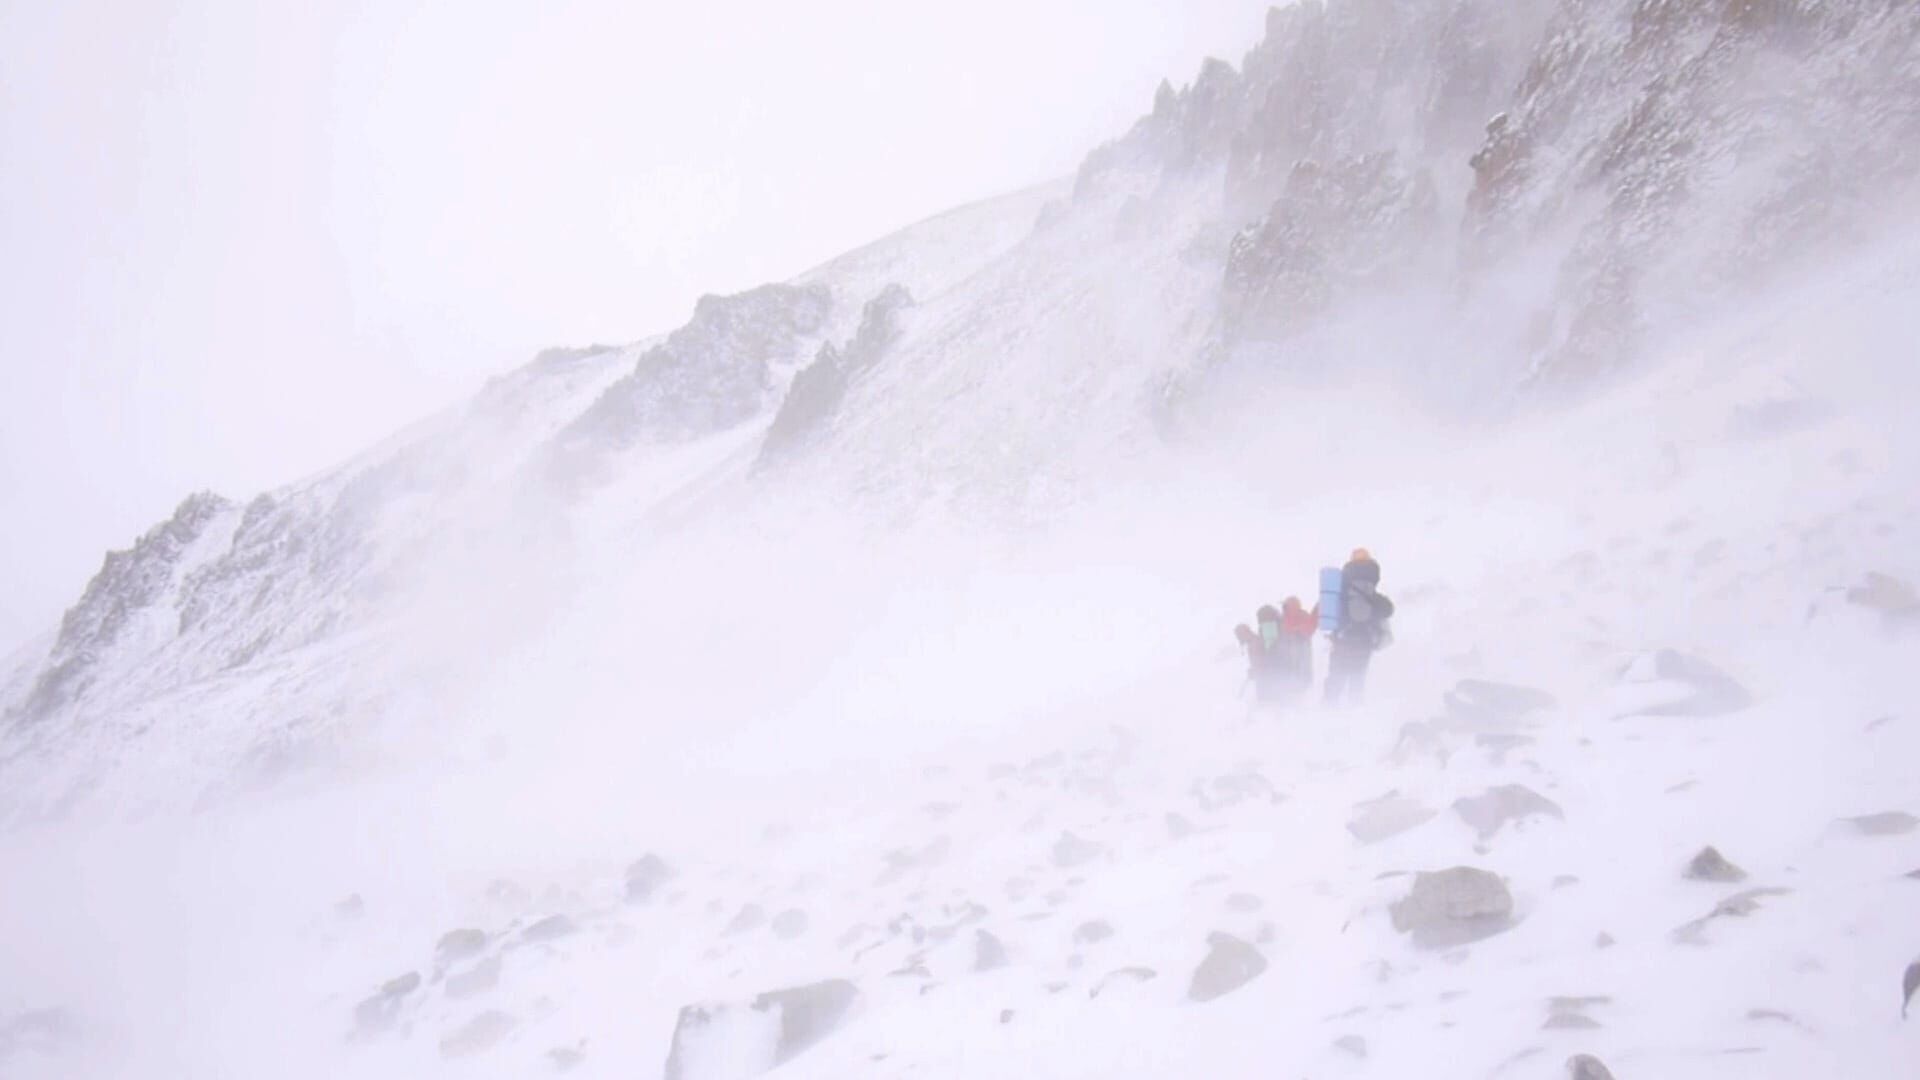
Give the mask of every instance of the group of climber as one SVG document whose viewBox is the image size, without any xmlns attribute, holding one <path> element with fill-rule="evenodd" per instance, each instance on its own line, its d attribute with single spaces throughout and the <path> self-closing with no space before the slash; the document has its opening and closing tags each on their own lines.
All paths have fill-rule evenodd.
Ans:
<svg viewBox="0 0 1920 1080">
<path fill-rule="evenodd" d="M 1336 609 L 1323 615 L 1323 602 L 1308 611 L 1297 596 L 1287 598 L 1279 609 L 1263 605 L 1256 614 L 1257 629 L 1242 624 L 1234 630 L 1249 663 L 1249 679 L 1261 705 L 1284 704 L 1304 699 L 1314 684 L 1313 637 L 1325 625 L 1330 640 L 1328 672 L 1323 693 L 1327 705 L 1359 704 L 1373 653 L 1391 642 L 1390 620 L 1396 608 L 1379 589 L 1381 571 L 1378 563 L 1366 549 L 1356 549 L 1340 572 L 1337 590 L 1329 595 Z"/>
</svg>

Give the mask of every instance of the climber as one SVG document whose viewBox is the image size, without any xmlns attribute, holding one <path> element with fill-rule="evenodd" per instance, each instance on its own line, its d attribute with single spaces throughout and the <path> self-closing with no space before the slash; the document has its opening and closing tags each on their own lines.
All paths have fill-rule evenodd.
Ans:
<svg viewBox="0 0 1920 1080">
<path fill-rule="evenodd" d="M 1355 550 L 1341 572 L 1341 610 L 1337 625 L 1333 632 L 1324 697 L 1327 705 L 1356 704 L 1363 700 L 1365 683 L 1372 654 L 1392 642 L 1389 621 L 1395 610 L 1393 603 L 1378 590 L 1382 569 L 1365 548 Z"/>
<path fill-rule="evenodd" d="M 1302 693 L 1311 688 L 1314 678 L 1312 642 L 1319 625 L 1319 606 L 1308 612 L 1298 596 L 1290 596 L 1283 602 L 1279 636 L 1282 668 L 1291 689 Z"/>
<path fill-rule="evenodd" d="M 1258 632 L 1242 624 L 1236 628 L 1236 636 L 1247 655 L 1250 679 L 1256 690 L 1258 704 L 1276 704 L 1295 698 L 1312 685 L 1312 637 L 1318 625 L 1317 612 L 1307 613 L 1296 596 L 1285 601 L 1283 612 L 1268 605 L 1261 607 L 1256 616 Z"/>
</svg>

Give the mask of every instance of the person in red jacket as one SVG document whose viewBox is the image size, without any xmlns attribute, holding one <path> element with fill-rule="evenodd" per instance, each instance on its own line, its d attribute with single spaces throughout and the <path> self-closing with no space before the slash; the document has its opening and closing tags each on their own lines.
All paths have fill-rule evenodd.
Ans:
<svg viewBox="0 0 1920 1080">
<path fill-rule="evenodd" d="M 1312 638 L 1318 627 L 1318 609 L 1308 613 L 1298 597 L 1288 597 L 1281 610 L 1265 605 L 1257 612 L 1258 631 L 1243 625 L 1236 628 L 1236 636 L 1247 655 L 1250 678 L 1255 685 L 1257 701 L 1262 704 L 1280 703 L 1296 698 L 1310 688 L 1313 681 Z"/>
<path fill-rule="evenodd" d="M 1314 681 L 1314 672 L 1312 642 L 1320 623 L 1318 605 L 1311 611 L 1306 610 L 1301 600 L 1295 596 L 1285 599 L 1281 611 L 1280 634 L 1282 653 L 1282 665 L 1293 688 L 1298 692 L 1303 692 L 1311 687 Z"/>
</svg>

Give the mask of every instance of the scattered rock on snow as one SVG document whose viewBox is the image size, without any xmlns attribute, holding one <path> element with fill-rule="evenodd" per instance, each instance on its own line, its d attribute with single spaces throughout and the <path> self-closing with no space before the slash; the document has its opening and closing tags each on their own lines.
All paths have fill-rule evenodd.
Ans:
<svg viewBox="0 0 1920 1080">
<path fill-rule="evenodd" d="M 1684 876 L 1689 879 L 1717 883 L 1736 883 L 1746 880 L 1749 874 L 1729 861 L 1711 845 L 1700 851 L 1688 864 Z"/>
<path fill-rule="evenodd" d="M 1916 993 L 1920 991 L 1920 961 L 1915 961 L 1906 968 L 1903 978 L 1903 994 L 1902 1019 L 1906 1019 L 1912 1000 Z"/>
<path fill-rule="evenodd" d="M 1411 934 L 1416 947 L 1443 948 L 1475 942 L 1512 928 L 1514 901 L 1505 883 L 1496 875 L 1476 868 L 1461 866 L 1442 871 L 1418 873 L 1410 894 L 1389 906 L 1394 929 Z"/>
<path fill-rule="evenodd" d="M 1234 893 L 1226 898 L 1225 905 L 1230 911 L 1242 914 L 1251 914 L 1260 911 L 1264 905 L 1264 901 L 1258 896 L 1247 893 Z"/>
<path fill-rule="evenodd" d="M 1268 965 L 1267 959 L 1252 945 L 1227 933 L 1215 932 L 1208 937 L 1209 952 L 1194 971 L 1188 993 L 1189 999 L 1196 1002 L 1208 1002 L 1235 991 L 1263 973 Z"/>
<path fill-rule="evenodd" d="M 1904 835 L 1913 831 L 1920 823 L 1920 819 L 1903 811 L 1892 811 L 1844 819 L 1861 834 L 1876 837 Z"/>
<path fill-rule="evenodd" d="M 808 917 L 805 912 L 798 909 L 788 909 L 775 916 L 770 927 L 772 933 L 778 938 L 784 940 L 794 940 L 804 935 L 809 927 Z"/>
<path fill-rule="evenodd" d="M 482 1053 L 496 1045 L 517 1025 L 512 1015 L 496 1010 L 488 1010 L 473 1017 L 465 1024 L 444 1036 L 440 1041 L 439 1050 L 443 1058 L 456 1059 L 471 1057 Z"/>
<path fill-rule="evenodd" d="M 1348 1035 L 1335 1040 L 1333 1047 L 1358 1059 L 1364 1059 L 1368 1056 L 1369 1048 L 1367 1041 L 1363 1037 L 1356 1035 Z"/>
<path fill-rule="evenodd" d="M 1536 816 L 1546 816 L 1564 820 L 1564 813 L 1558 805 L 1524 785 L 1512 784 L 1492 788 L 1480 795 L 1456 800 L 1452 808 L 1468 825 L 1476 830 L 1482 841 L 1490 839 L 1509 823 L 1519 825 Z"/>
</svg>

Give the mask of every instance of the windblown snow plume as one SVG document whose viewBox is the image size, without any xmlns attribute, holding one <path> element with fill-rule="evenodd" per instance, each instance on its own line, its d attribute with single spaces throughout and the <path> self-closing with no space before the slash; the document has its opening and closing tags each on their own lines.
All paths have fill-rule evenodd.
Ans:
<svg viewBox="0 0 1920 1080">
<path fill-rule="evenodd" d="M 15 1076 L 857 1076 L 1910 1077 L 1920 1062 L 1920 1028 L 1901 1023 L 1920 949 L 1920 799 L 1907 764 L 1920 759 L 1920 438 L 1911 313 L 1920 299 L 1920 6 L 1881 0 L 1329 0 L 1282 7 L 1240 65 L 1213 61 L 1067 179 L 947 213 L 786 282 L 701 300 L 685 325 L 631 345 L 555 350 L 327 474 L 241 501 L 202 493 L 105 564 L 60 623 L 0 666 L 0 1075 Z M 1252 709 L 1232 629 L 1362 546 L 1378 557 L 1397 612 L 1363 707 Z"/>
</svg>

